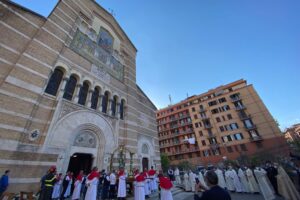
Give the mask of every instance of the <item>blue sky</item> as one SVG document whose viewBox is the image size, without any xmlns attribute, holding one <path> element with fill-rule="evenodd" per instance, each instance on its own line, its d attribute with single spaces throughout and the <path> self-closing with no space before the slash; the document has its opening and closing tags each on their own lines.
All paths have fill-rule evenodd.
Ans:
<svg viewBox="0 0 300 200">
<path fill-rule="evenodd" d="M 169 104 L 169 93 L 174 103 L 184 99 L 188 95 L 199 94 L 215 87 L 243 78 L 254 86 L 275 119 L 279 121 L 282 129 L 294 123 L 300 122 L 300 86 L 299 82 L 300 72 L 300 1 L 281 0 L 199 0 L 97 0 L 105 9 L 113 9 L 116 19 L 138 49 L 137 62 L 137 82 L 158 108 L 163 108 Z M 53 0 L 42 1 L 38 0 L 14 0 L 14 1 L 47 17 L 57 1 Z"/>
</svg>

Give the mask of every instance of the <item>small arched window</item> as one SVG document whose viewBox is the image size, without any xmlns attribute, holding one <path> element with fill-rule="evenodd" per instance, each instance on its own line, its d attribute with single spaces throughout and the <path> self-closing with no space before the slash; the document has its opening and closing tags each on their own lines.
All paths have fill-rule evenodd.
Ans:
<svg viewBox="0 0 300 200">
<path fill-rule="evenodd" d="M 77 80 L 74 75 L 71 75 L 66 85 L 65 90 L 63 97 L 64 98 L 68 100 L 72 100 L 75 89 L 76 88 Z"/>
<path fill-rule="evenodd" d="M 102 111 L 103 113 L 107 113 L 107 109 L 109 96 L 109 92 L 107 90 L 104 94 L 103 98 L 102 99 Z"/>
<path fill-rule="evenodd" d="M 80 89 L 79 96 L 79 98 L 78 103 L 82 105 L 85 105 L 88 93 L 89 87 L 89 83 L 88 85 L 87 81 L 85 81 Z"/>
<path fill-rule="evenodd" d="M 64 74 L 62 70 L 57 68 L 56 68 L 50 78 L 47 86 L 45 90 L 45 92 L 51 95 L 56 96 L 61 82 L 63 77 L 63 73 Z"/>
<path fill-rule="evenodd" d="M 99 92 L 99 88 L 95 88 L 92 94 L 91 103 L 91 108 L 93 109 L 97 109 L 98 100 L 100 91 Z"/>
<path fill-rule="evenodd" d="M 122 119 L 123 121 L 124 117 L 124 110 L 125 100 L 121 100 L 120 107 L 120 119 Z"/>
<path fill-rule="evenodd" d="M 116 116 L 116 112 L 117 100 L 117 96 L 114 96 L 111 104 L 112 116 Z"/>
</svg>

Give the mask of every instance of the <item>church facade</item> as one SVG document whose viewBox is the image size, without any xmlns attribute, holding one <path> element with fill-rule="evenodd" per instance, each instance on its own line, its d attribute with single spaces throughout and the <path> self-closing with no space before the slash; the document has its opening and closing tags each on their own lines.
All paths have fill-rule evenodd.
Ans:
<svg viewBox="0 0 300 200">
<path fill-rule="evenodd" d="M 56 165 L 58 172 L 66 173 L 69 169 L 76 174 L 81 168 L 87 172 L 95 165 L 100 169 L 110 170 L 125 167 L 128 172 L 134 168 L 151 167 L 160 168 L 160 156 L 155 115 L 156 108 L 136 83 L 136 58 L 137 50 L 113 16 L 94 1 L 88 0 L 75 1 L 69 0 L 60 0 L 47 18 L 12 2 L 4 0 L 0 0 L 0 64 L 0 163 L 0 171 L 11 169 L 11 182 L 9 190 L 13 192 L 24 191 L 34 191 L 38 189 L 40 179 L 51 165 Z"/>
</svg>

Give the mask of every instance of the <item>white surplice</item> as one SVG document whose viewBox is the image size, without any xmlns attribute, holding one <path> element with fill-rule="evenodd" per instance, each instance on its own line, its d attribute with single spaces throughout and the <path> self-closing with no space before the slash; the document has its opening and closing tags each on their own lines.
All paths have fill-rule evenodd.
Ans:
<svg viewBox="0 0 300 200">
<path fill-rule="evenodd" d="M 87 178 L 86 183 L 87 187 L 88 185 L 87 191 L 85 196 L 85 200 L 96 200 L 97 196 L 97 190 L 98 182 L 98 178 L 96 177 L 91 180 L 88 180 Z"/>
<path fill-rule="evenodd" d="M 172 193 L 171 192 L 171 188 L 170 190 L 166 190 L 162 188 L 161 189 L 161 200 L 173 200 Z"/>
<path fill-rule="evenodd" d="M 135 191 L 135 195 L 134 200 L 145 200 L 145 188 L 144 184 L 145 186 L 144 182 L 136 182 Z"/>
<path fill-rule="evenodd" d="M 250 192 L 249 185 L 247 179 L 245 175 L 245 172 L 240 168 L 239 167 L 238 174 L 238 175 L 240 179 L 242 187 L 242 191 L 248 193 Z"/>
<path fill-rule="evenodd" d="M 185 191 L 191 191 L 191 186 L 189 180 L 189 176 L 186 172 L 184 175 L 184 187 Z"/>
<path fill-rule="evenodd" d="M 195 182 L 196 184 L 195 180 L 196 176 L 193 172 L 190 172 L 189 175 L 189 181 L 191 186 L 192 192 L 195 192 Z"/>
<path fill-rule="evenodd" d="M 300 199 L 300 195 L 296 188 L 294 184 L 291 180 L 290 178 L 285 171 L 281 166 L 279 166 L 278 171 L 277 179 L 278 185 L 278 190 L 279 194 L 287 200 L 298 200 Z"/>
<path fill-rule="evenodd" d="M 122 197 L 120 198 L 126 197 L 126 176 L 125 174 L 119 177 L 118 189 L 118 192 L 117 197 Z"/>
<path fill-rule="evenodd" d="M 233 183 L 235 187 L 237 193 L 238 191 L 238 193 L 242 192 L 242 186 L 236 171 L 233 169 L 229 170 L 231 171 L 231 176 L 233 180 Z"/>
<path fill-rule="evenodd" d="M 56 182 L 53 188 L 52 199 L 55 199 L 60 198 L 62 188 L 62 184 L 63 180 L 60 180 Z"/>
<path fill-rule="evenodd" d="M 231 174 L 232 174 L 230 170 L 227 170 L 225 173 L 225 177 L 227 185 L 227 189 L 230 191 L 235 191 L 235 188 L 232 176 Z"/>
<path fill-rule="evenodd" d="M 218 178 L 218 184 L 221 188 L 226 189 L 227 187 L 225 179 L 223 173 L 223 171 L 219 169 L 216 169 L 215 172 L 217 174 Z"/>
<path fill-rule="evenodd" d="M 246 175 L 248 182 L 249 189 L 250 193 L 256 193 L 260 192 L 259 187 L 256 181 L 252 171 L 249 167 L 246 171 Z"/>
<path fill-rule="evenodd" d="M 272 200 L 276 198 L 274 194 L 274 192 L 270 183 L 269 184 L 269 180 L 267 178 L 267 173 L 264 169 L 260 168 L 255 168 L 254 173 L 258 182 L 260 189 L 261 192 L 265 200 Z"/>
<path fill-rule="evenodd" d="M 208 187 L 203 176 L 201 172 L 199 172 L 198 175 L 199 182 L 205 187 L 208 188 Z"/>
<path fill-rule="evenodd" d="M 82 181 L 76 180 L 74 184 L 74 188 L 72 196 L 72 200 L 80 199 L 81 188 L 82 186 Z"/>
<path fill-rule="evenodd" d="M 150 195 L 151 193 L 150 188 L 149 184 L 150 185 L 149 175 L 147 173 L 146 175 L 144 185 L 145 195 Z"/>
<path fill-rule="evenodd" d="M 68 185 L 64 195 L 65 198 L 70 196 L 71 194 L 71 187 L 73 180 L 68 176 L 67 175 L 66 180 L 70 181 L 68 183 Z"/>
</svg>

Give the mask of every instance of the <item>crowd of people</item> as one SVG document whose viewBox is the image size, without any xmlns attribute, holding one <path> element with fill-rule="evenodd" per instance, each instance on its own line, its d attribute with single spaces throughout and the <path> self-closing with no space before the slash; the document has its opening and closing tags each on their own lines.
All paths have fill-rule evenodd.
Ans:
<svg viewBox="0 0 300 200">
<path fill-rule="evenodd" d="M 213 170 L 217 177 L 217 183 L 219 187 L 229 192 L 244 193 L 261 194 L 265 200 L 271 200 L 276 198 L 276 194 L 290 200 L 299 200 L 300 196 L 295 186 L 287 174 L 283 167 L 276 165 L 269 161 L 267 161 L 264 166 L 253 166 L 250 168 L 246 166 L 235 166 L 230 165 L 225 168 L 218 167 L 214 167 L 211 169 L 204 169 L 198 172 L 194 172 L 191 170 L 184 172 L 183 179 L 183 183 L 185 191 L 197 192 L 197 188 L 201 191 L 209 190 L 211 185 L 207 183 L 206 173 Z M 175 171 L 169 168 L 168 173 L 171 180 L 173 180 L 178 184 L 182 184 L 178 168 L 177 167 Z"/>
<path fill-rule="evenodd" d="M 81 199 L 88 200 L 98 200 L 115 199 L 122 200 L 126 199 L 128 186 L 128 175 L 122 167 L 118 172 L 114 170 L 107 172 L 105 170 L 99 171 L 97 167 L 94 167 L 91 173 L 85 176 L 82 170 L 75 178 L 73 172 L 67 172 L 64 178 L 61 173 L 57 173 L 55 168 L 53 165 L 48 171 L 46 175 L 41 178 L 41 191 L 39 196 L 39 200 L 62 200 L 66 199 L 77 200 Z M 134 198 L 136 200 L 144 200 L 150 197 L 151 193 L 157 192 L 159 190 L 161 200 L 173 200 L 171 190 L 173 186 L 171 180 L 163 175 L 162 170 L 157 173 L 152 166 L 150 170 L 145 169 L 141 172 L 137 169 L 134 171 L 131 182 L 133 184 Z"/>
</svg>

